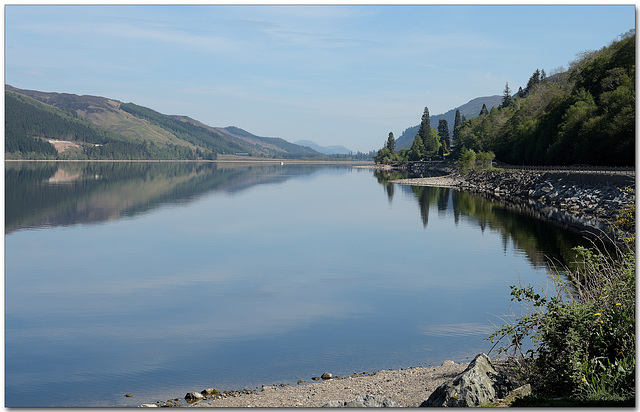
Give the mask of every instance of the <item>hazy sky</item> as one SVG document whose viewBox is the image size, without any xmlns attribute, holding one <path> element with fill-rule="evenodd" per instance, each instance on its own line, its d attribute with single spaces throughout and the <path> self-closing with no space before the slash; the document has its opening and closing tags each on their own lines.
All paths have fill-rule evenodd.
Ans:
<svg viewBox="0 0 640 412">
<path fill-rule="evenodd" d="M 405 129 L 419 123 L 425 105 L 432 115 L 441 114 L 479 96 L 501 95 L 507 82 L 515 93 L 538 67 L 548 74 L 576 59 L 578 53 L 602 48 L 635 26 L 635 3 L 616 5 L 515 6 L 495 5 L 320 5 L 152 6 L 5 5 L 5 83 L 24 89 L 102 96 L 142 105 L 166 114 L 186 115 L 212 126 L 237 126 L 259 136 L 280 137 L 292 142 L 308 138 L 322 145 L 341 144 L 356 152 L 382 148 L 390 131 L 398 138 Z"/>
</svg>

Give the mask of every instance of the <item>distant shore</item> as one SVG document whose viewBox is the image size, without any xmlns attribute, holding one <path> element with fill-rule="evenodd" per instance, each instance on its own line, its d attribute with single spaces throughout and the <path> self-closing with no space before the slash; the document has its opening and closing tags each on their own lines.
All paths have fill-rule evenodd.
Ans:
<svg viewBox="0 0 640 412">
<path fill-rule="evenodd" d="M 73 163 L 92 162 L 115 163 L 210 163 L 245 163 L 249 164 L 264 163 L 272 163 L 277 164 L 281 163 L 288 164 L 340 164 L 363 165 L 366 167 L 373 164 L 373 161 L 355 160 L 324 160 L 302 159 L 281 159 L 240 157 L 234 158 L 227 158 L 212 160 L 202 160 L 158 159 L 123 159 L 119 160 L 107 159 L 71 159 L 67 160 L 63 159 L 5 159 L 5 162 L 42 162 Z"/>
</svg>

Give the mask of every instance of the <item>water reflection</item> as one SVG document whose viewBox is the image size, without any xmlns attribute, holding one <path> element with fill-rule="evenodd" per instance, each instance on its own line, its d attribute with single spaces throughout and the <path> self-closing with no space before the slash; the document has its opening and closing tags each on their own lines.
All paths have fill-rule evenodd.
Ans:
<svg viewBox="0 0 640 412">
<path fill-rule="evenodd" d="M 569 264 L 575 259 L 575 252 L 571 249 L 578 245 L 589 245 L 582 235 L 562 229 L 550 222 L 533 217 L 524 210 L 516 210 L 516 207 L 489 200 L 481 196 L 449 188 L 399 185 L 401 192 L 414 197 L 420 207 L 420 217 L 424 228 L 428 229 L 430 214 L 435 209 L 440 220 L 452 216 L 457 227 L 460 223 L 463 216 L 483 232 L 488 229 L 499 233 L 502 240 L 502 246 L 505 253 L 510 243 L 525 254 L 530 263 L 537 268 L 546 268 L 550 260 L 564 264 Z M 374 174 L 377 180 L 384 187 L 390 203 L 395 193 L 394 184 L 390 181 L 409 177 L 408 173 L 381 171 L 377 170 Z"/>
<path fill-rule="evenodd" d="M 390 205 L 391 204 L 395 193 L 395 184 L 391 182 L 394 180 L 409 178 L 409 173 L 404 171 L 388 171 L 375 169 L 374 172 L 374 176 L 377 180 L 384 188 L 386 194 L 387 194 Z"/>
<path fill-rule="evenodd" d="M 167 204 L 189 202 L 208 192 L 217 191 L 236 193 L 256 185 L 281 183 L 290 178 L 312 173 L 317 170 L 317 166 L 309 165 L 286 169 L 279 165 L 267 164 L 171 162 L 64 162 L 7 162 L 5 166 L 5 234 L 21 229 L 48 226 L 65 226 L 82 223 L 96 223 L 134 216 Z"/>
<path fill-rule="evenodd" d="M 449 359 L 459 361 L 489 348 L 484 338 L 491 330 L 491 321 L 508 307 L 508 286 L 516 276 L 527 282 L 541 278 L 522 253 L 523 249 L 542 262 L 547 240 L 547 228 L 482 199 L 449 189 L 396 187 L 380 174 L 345 166 L 167 163 L 150 164 L 48 163 L 7 165 L 7 225 L 5 270 L 6 404 L 12 406 L 128 406 L 172 398 L 196 389 L 214 386 L 224 390 L 309 378 L 327 370 L 338 375 L 410 366 Z M 19 230 L 43 224 L 51 226 L 40 230 Z M 81 399 L 77 393 L 90 394 L 92 399 Z M 123 393 L 135 393 L 135 398 L 124 398 Z"/>
</svg>

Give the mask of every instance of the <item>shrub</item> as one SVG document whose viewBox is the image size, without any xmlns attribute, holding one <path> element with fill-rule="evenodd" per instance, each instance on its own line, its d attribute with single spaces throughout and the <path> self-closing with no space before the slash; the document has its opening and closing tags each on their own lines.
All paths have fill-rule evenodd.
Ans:
<svg viewBox="0 0 640 412">
<path fill-rule="evenodd" d="M 591 402 L 626 401 L 635 396 L 635 263 L 634 242 L 627 239 L 609 250 L 603 247 L 575 248 L 577 259 L 572 268 L 554 269 L 552 276 L 552 289 L 539 293 L 531 286 L 511 286 L 511 300 L 521 302 L 526 313 L 500 328 L 487 339 L 500 344 L 499 351 L 508 353 L 517 366 L 520 378 L 530 383 L 537 396 L 549 397 L 566 396 Z M 635 225 L 635 215 L 628 209 L 620 216 Z"/>
</svg>

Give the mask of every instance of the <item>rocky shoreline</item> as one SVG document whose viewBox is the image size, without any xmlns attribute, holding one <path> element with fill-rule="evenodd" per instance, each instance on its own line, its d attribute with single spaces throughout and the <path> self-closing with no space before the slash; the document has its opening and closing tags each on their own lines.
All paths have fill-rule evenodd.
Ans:
<svg viewBox="0 0 640 412">
<path fill-rule="evenodd" d="M 463 176 L 456 171 L 437 165 L 423 167 L 421 172 L 428 173 L 430 177 L 394 180 L 393 183 L 412 185 L 449 187 L 475 193 L 499 202 L 535 217 L 547 220 L 566 228 L 582 232 L 611 235 L 611 226 L 617 218 L 619 211 L 623 206 L 635 203 L 635 195 L 632 190 L 635 186 L 635 175 L 624 175 L 566 172 L 541 172 L 517 170 L 491 171 L 471 171 Z"/>
<path fill-rule="evenodd" d="M 277 385 L 263 385 L 261 390 L 247 390 L 221 391 L 214 388 L 205 389 L 200 392 L 188 392 L 183 399 L 173 399 L 166 402 L 139 405 L 142 407 L 173 407 L 177 406 L 198 407 L 330 407 L 407 407 L 432 406 L 479 406 L 479 404 L 495 403 L 495 406 L 504 406 L 510 397 L 521 392 L 510 368 L 506 361 L 500 359 L 492 361 L 484 354 L 479 354 L 473 361 L 466 363 L 456 363 L 450 360 L 444 361 L 440 366 L 418 367 L 394 370 L 382 370 L 371 373 L 357 373 L 344 377 L 336 377 L 327 372 L 313 382 L 300 382 L 297 386 Z M 462 402 L 475 402 L 475 405 L 460 404 Z"/>
</svg>

